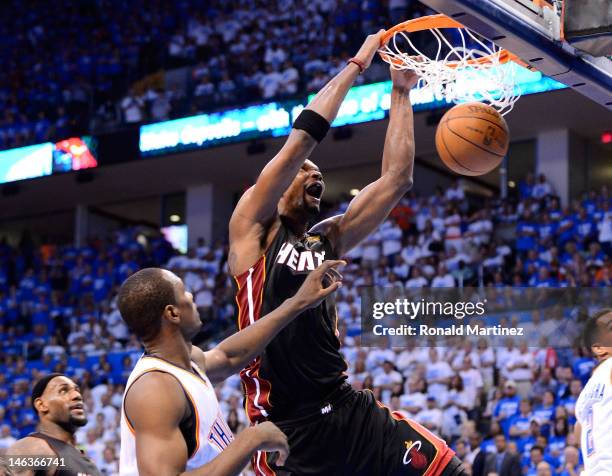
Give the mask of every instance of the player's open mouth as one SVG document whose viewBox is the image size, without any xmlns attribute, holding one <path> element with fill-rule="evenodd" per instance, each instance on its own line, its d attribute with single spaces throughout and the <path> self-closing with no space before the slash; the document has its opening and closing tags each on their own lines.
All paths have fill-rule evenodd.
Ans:
<svg viewBox="0 0 612 476">
<path fill-rule="evenodd" d="M 75 411 L 82 412 L 84 411 L 84 407 L 83 404 L 76 404 L 70 407 L 70 411 Z"/>
<path fill-rule="evenodd" d="M 321 182 L 315 182 L 307 186 L 305 190 L 308 195 L 318 200 L 320 200 L 324 190 L 323 185 Z"/>
</svg>

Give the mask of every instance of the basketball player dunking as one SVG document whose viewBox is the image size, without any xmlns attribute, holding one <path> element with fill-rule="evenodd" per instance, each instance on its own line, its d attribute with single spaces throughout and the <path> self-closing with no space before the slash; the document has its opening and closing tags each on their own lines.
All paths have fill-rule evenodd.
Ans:
<svg viewBox="0 0 612 476">
<path fill-rule="evenodd" d="M 612 307 L 601 311 L 592 316 L 585 326 L 584 335 L 585 344 L 593 353 L 599 362 L 592 375 L 582 391 L 576 404 L 576 415 L 578 422 L 576 429 L 580 436 L 581 448 L 584 464 L 583 476 L 609 476 L 612 472 Z"/>
<path fill-rule="evenodd" d="M 413 119 L 408 93 L 418 80 L 413 72 L 391 71 L 393 84 L 389 125 L 385 141 L 380 178 L 365 188 L 354 198 L 345 214 L 328 219 L 309 229 L 309 224 L 317 215 L 324 186 L 320 169 L 307 158 L 326 134 L 345 96 L 359 73 L 368 68 L 380 44 L 382 31 L 368 37 L 355 57 L 320 91 L 296 120 L 287 141 L 278 153 L 265 167 L 254 185 L 241 198 L 230 221 L 230 245 L 229 264 L 236 283 L 240 329 L 251 325 L 294 293 L 308 274 L 322 261 L 342 256 L 377 228 L 412 185 L 414 154 Z M 247 413 L 253 424 L 269 420 L 275 422 L 287 435 L 291 451 L 284 468 L 276 468 L 273 456 L 259 451 L 252 463 L 257 475 L 327 475 L 331 476 L 432 475 L 463 475 L 460 462 L 443 441 L 415 422 L 405 420 L 383 408 L 369 392 L 355 392 L 346 381 L 346 364 L 341 355 L 334 304 L 328 300 L 304 314 L 283 330 L 253 362 L 241 371 Z"/>
</svg>

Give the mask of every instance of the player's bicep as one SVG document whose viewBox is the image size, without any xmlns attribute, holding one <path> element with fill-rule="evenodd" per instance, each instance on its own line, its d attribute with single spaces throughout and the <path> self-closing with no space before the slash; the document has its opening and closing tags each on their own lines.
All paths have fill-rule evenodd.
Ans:
<svg viewBox="0 0 612 476">
<path fill-rule="evenodd" d="M 222 383 L 233 371 L 230 360 L 224 352 L 216 347 L 203 353 L 205 357 L 206 365 L 206 373 L 212 384 Z"/>
<path fill-rule="evenodd" d="M 139 378 L 128 391 L 125 401 L 125 411 L 133 428 L 136 445 L 136 455 L 139 475 L 143 476 L 152 475 L 158 476 L 177 475 L 184 471 L 188 457 L 186 444 L 179 427 L 180 422 L 184 415 L 186 403 L 185 396 L 180 385 L 173 376 L 159 372 L 151 372 Z"/>
<path fill-rule="evenodd" d="M 347 210 L 338 223 L 336 248 L 340 256 L 346 253 L 356 246 L 379 226 L 387 217 L 404 194 L 404 189 L 392 174 L 386 174 L 360 191 L 358 195 L 352 200 Z"/>
<path fill-rule="evenodd" d="M 136 452 L 138 471 L 139 476 L 174 476 L 184 472 L 188 457 L 186 444 L 178 427 L 170 429 L 169 427 L 165 433 L 156 430 L 144 431 L 140 430 L 140 434 L 136 438 Z"/>
</svg>

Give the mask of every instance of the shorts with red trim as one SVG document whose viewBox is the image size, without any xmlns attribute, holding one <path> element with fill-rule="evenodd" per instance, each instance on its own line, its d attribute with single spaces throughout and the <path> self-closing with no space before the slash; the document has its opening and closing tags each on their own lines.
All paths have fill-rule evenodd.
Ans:
<svg viewBox="0 0 612 476">
<path fill-rule="evenodd" d="M 276 423 L 287 436 L 290 444 L 290 455 L 283 467 L 278 467 L 274 464 L 275 454 L 260 453 L 260 463 L 265 461 L 265 468 L 261 475 L 296 476 L 307 475 L 330 476 L 460 476 L 464 474 L 461 463 L 444 441 L 419 424 L 392 412 L 377 401 L 370 391 L 351 391 L 350 396 L 337 405 L 325 404 L 315 418 Z"/>
</svg>

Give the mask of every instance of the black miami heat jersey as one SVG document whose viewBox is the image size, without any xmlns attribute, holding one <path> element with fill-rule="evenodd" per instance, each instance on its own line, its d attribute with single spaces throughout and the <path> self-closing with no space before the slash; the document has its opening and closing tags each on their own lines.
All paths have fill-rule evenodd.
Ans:
<svg viewBox="0 0 612 476">
<path fill-rule="evenodd" d="M 286 419 L 319 408 L 320 404 L 345 381 L 346 364 L 340 353 L 335 305 L 331 296 L 320 305 L 301 314 L 275 337 L 260 356 L 240 373 L 245 391 L 245 408 L 252 423 L 269 419 L 273 421 Z M 294 296 L 308 274 L 324 261 L 335 257 L 331 243 L 325 236 L 318 234 L 307 234 L 301 238 L 294 235 L 285 225 L 281 224 L 276 236 L 264 255 L 249 270 L 234 278 L 237 286 L 238 324 L 240 330 L 252 324 L 279 306 L 288 298 Z"/>
</svg>

